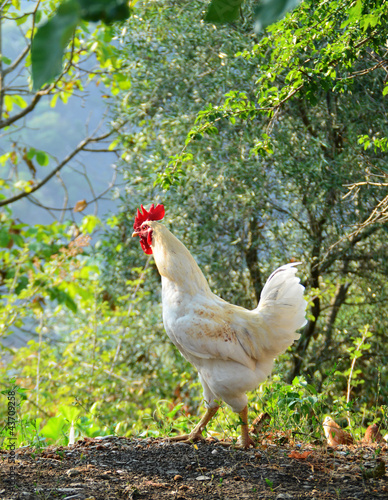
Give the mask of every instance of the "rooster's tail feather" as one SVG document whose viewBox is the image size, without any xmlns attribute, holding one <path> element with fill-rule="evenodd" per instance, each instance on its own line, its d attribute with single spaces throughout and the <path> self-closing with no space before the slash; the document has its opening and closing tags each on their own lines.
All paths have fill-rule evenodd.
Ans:
<svg viewBox="0 0 388 500">
<path fill-rule="evenodd" d="M 295 267 L 298 263 L 292 263 L 282 266 L 274 271 L 268 279 L 261 293 L 260 301 L 256 310 L 260 315 L 264 321 L 267 336 L 265 348 L 276 356 L 285 351 L 295 340 L 299 339 L 300 335 L 295 331 L 306 324 L 305 312 L 307 305 L 307 301 L 303 298 L 304 287 L 300 284 L 300 280 L 295 275 L 297 271 Z"/>
</svg>

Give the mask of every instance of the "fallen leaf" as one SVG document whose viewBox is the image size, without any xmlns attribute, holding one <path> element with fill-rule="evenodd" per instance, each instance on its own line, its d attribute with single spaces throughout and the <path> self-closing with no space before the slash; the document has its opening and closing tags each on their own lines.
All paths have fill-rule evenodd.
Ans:
<svg viewBox="0 0 388 500">
<path fill-rule="evenodd" d="M 311 453 L 312 455 L 312 451 L 306 451 L 302 453 L 297 452 L 299 451 L 292 450 L 290 454 L 287 456 L 290 458 L 294 458 L 298 460 L 305 460 Z"/>
<path fill-rule="evenodd" d="M 32 175 L 35 180 L 36 173 L 36 169 L 32 161 L 28 158 L 27 153 L 24 153 L 22 157 L 23 159 L 27 165 L 29 169 L 32 174 Z"/>
<path fill-rule="evenodd" d="M 159 483 L 152 481 L 146 481 L 143 483 L 145 486 L 149 486 L 155 488 L 169 488 L 169 487 L 168 483 Z"/>
</svg>

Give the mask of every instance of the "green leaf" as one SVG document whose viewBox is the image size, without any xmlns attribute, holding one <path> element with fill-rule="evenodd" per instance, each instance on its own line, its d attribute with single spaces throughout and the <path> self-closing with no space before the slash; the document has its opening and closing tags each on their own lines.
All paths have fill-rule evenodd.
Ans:
<svg viewBox="0 0 388 500">
<path fill-rule="evenodd" d="M 255 18 L 255 27 L 258 32 L 263 29 L 267 26 L 273 23 L 279 19 L 285 16 L 288 11 L 294 9 L 300 2 L 300 0 L 262 0 L 261 4 L 257 7 L 256 7 L 254 12 Z"/>
<path fill-rule="evenodd" d="M 47 166 L 49 163 L 49 158 L 48 154 L 42 151 L 37 151 L 35 157 L 36 155 L 36 159 L 40 166 Z"/>
<path fill-rule="evenodd" d="M 117 21 L 121 21 L 130 17 L 131 11 L 128 4 L 128 0 L 79 0 L 79 4 L 81 9 L 81 18 L 86 21 L 96 22 L 100 20 L 107 24 Z"/>
<path fill-rule="evenodd" d="M 243 3 L 243 0 L 212 0 L 209 6 L 206 14 L 204 19 L 206 22 L 219 23 L 225 23 L 234 21 L 239 18 L 241 4 Z"/>
<path fill-rule="evenodd" d="M 62 60 L 65 49 L 80 19 L 80 8 L 77 0 L 70 0 L 61 4 L 55 14 L 46 23 L 39 27 L 32 43 L 31 56 L 33 87 L 35 91 L 44 85 L 53 81 L 55 77 L 59 75 L 62 69 Z"/>
<path fill-rule="evenodd" d="M 47 438 L 51 439 L 55 441 L 62 437 L 62 429 L 67 423 L 65 419 L 62 415 L 58 415 L 60 416 L 50 418 L 45 426 L 41 430 L 41 435 Z"/>
<path fill-rule="evenodd" d="M 305 386 L 307 390 L 311 393 L 315 395 L 319 394 L 318 393 L 314 386 L 310 384 L 308 384 Z M 311 402 L 311 398 L 307 398 L 310 400 Z"/>
<path fill-rule="evenodd" d="M 75 406 L 64 405 L 60 405 L 59 407 L 59 411 L 62 416 L 69 422 L 74 421 L 77 419 L 79 415 L 81 410 L 77 407 Z"/>
<path fill-rule="evenodd" d="M 78 310 L 77 306 L 73 299 L 70 296 L 70 295 L 63 290 L 58 288 L 59 287 L 52 287 L 46 290 L 48 291 L 50 298 L 50 300 L 56 300 L 59 304 L 63 304 L 69 309 L 73 312 L 76 313 Z"/>
<path fill-rule="evenodd" d="M 19 295 L 21 291 L 25 289 L 28 285 L 28 279 L 26 276 L 22 276 L 18 282 L 18 283 L 15 289 L 15 293 L 18 295 Z"/>
<path fill-rule="evenodd" d="M 351 8 L 350 8 L 348 12 L 349 20 L 350 22 L 354 22 L 355 21 L 360 20 L 363 5 L 362 4 L 362 0 L 357 0 L 356 4 Z"/>
<path fill-rule="evenodd" d="M 4 63 L 8 65 L 11 64 L 12 60 L 7 57 L 3 55 L 0 55 L 0 60 Z"/>
<path fill-rule="evenodd" d="M 13 97 L 12 95 L 13 102 L 22 109 L 25 109 L 27 106 L 27 102 L 19 95 L 14 95 Z"/>
<path fill-rule="evenodd" d="M 8 111 L 12 111 L 14 103 L 18 106 L 23 109 L 27 107 L 27 103 L 21 96 L 17 95 L 5 95 L 4 98 L 4 103 L 7 110 Z"/>
<path fill-rule="evenodd" d="M 91 234 L 94 230 L 101 222 L 99 218 L 93 215 L 86 215 L 82 220 L 82 222 L 80 228 L 81 232 Z"/>
<path fill-rule="evenodd" d="M 1 229 L 0 232 L 0 247 L 7 247 L 7 246 L 9 243 L 11 238 L 9 233 L 8 230 L 4 229 Z"/>
</svg>

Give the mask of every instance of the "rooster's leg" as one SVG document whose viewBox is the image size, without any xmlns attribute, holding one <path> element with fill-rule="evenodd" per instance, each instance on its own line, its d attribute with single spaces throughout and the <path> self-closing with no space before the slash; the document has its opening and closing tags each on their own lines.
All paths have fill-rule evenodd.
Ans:
<svg viewBox="0 0 388 500">
<path fill-rule="evenodd" d="M 216 413 L 219 407 L 216 407 L 207 409 L 205 414 L 200 421 L 196 426 L 191 432 L 190 434 L 185 434 L 183 435 L 166 438 L 166 441 L 174 441 L 191 442 L 200 440 L 204 441 L 204 437 L 202 435 L 203 430 Z"/>
<path fill-rule="evenodd" d="M 255 445 L 254 441 L 250 438 L 248 430 L 248 407 L 246 406 L 239 414 L 240 417 L 242 422 L 241 427 L 242 448 L 248 448 L 251 446 L 255 447 Z"/>
</svg>

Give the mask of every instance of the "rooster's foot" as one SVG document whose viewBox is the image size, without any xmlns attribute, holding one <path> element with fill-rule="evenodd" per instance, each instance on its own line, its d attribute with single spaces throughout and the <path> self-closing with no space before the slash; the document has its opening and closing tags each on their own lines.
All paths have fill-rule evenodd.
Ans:
<svg viewBox="0 0 388 500">
<path fill-rule="evenodd" d="M 242 443 L 240 439 L 239 439 L 237 443 L 229 441 L 218 441 L 216 444 L 217 446 L 232 447 L 236 449 L 247 449 L 251 447 L 256 448 L 256 444 L 249 436 L 248 439 L 245 443 Z"/>
<path fill-rule="evenodd" d="M 191 432 L 193 433 L 176 436 L 164 438 L 163 441 L 168 442 L 175 442 L 192 443 L 196 441 L 205 441 L 205 439 L 202 435 L 201 433 L 193 432 Z"/>
<path fill-rule="evenodd" d="M 205 414 L 197 425 L 191 432 L 190 434 L 186 434 L 169 438 L 166 438 L 162 441 L 172 441 L 172 442 L 176 441 L 186 443 L 192 443 L 196 441 L 205 441 L 205 438 L 201 435 L 205 427 L 218 410 L 218 406 L 214 407 L 208 408 L 207 409 Z"/>
<path fill-rule="evenodd" d="M 246 436 L 243 436 L 242 443 L 236 446 L 238 447 L 236 448 L 247 449 L 251 447 L 255 448 L 256 446 L 256 444 L 253 439 L 249 436 L 245 437 Z"/>
</svg>

